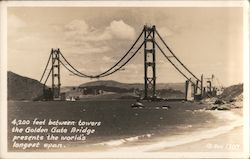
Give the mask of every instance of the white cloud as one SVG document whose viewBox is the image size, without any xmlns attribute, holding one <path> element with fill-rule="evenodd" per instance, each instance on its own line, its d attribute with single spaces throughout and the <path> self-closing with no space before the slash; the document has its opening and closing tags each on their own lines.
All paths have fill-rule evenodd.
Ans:
<svg viewBox="0 0 250 159">
<path fill-rule="evenodd" d="M 97 42 L 115 39 L 120 39 L 124 40 L 128 39 L 128 40 L 136 38 L 135 37 L 135 32 L 134 28 L 123 22 L 122 20 L 118 21 L 112 21 L 109 26 L 102 30 L 101 29 L 97 29 L 88 25 L 85 20 L 74 20 L 69 23 L 70 24 L 65 25 L 65 32 L 68 40 L 70 40 L 74 43 L 79 44 L 86 42 Z"/>
<path fill-rule="evenodd" d="M 135 38 L 135 29 L 129 25 L 125 23 L 122 20 L 116 21 L 115 20 L 111 22 L 109 27 L 106 28 L 106 31 L 111 33 L 115 38 L 122 39 L 128 39 L 130 40 Z"/>
<path fill-rule="evenodd" d="M 66 40 L 69 40 L 70 43 L 74 45 L 81 45 L 87 42 L 90 42 L 103 41 L 111 39 L 112 37 L 109 33 L 102 31 L 88 25 L 85 21 L 86 20 L 74 20 L 69 23 L 70 24 L 65 25 L 65 28 Z"/>
<path fill-rule="evenodd" d="M 90 54 L 104 53 L 111 50 L 111 46 L 108 44 L 112 44 L 117 40 L 122 40 L 124 43 L 126 39 L 127 40 L 134 39 L 135 37 L 135 32 L 134 28 L 125 23 L 121 20 L 117 21 L 112 21 L 108 26 L 100 28 L 96 28 L 90 25 L 83 19 L 78 19 L 72 21 L 63 27 L 63 34 L 65 35 L 65 39 L 62 39 L 64 44 L 64 46 L 68 47 L 72 53 L 80 55 L 81 54 L 85 54 L 83 55 Z M 108 62 L 113 62 L 112 59 L 103 58 Z"/>
<path fill-rule="evenodd" d="M 70 31 L 74 31 L 72 32 L 76 31 L 80 34 L 86 34 L 88 32 L 89 28 L 88 24 L 83 20 L 74 20 L 70 22 L 70 23 L 65 26 L 66 29 Z"/>
</svg>

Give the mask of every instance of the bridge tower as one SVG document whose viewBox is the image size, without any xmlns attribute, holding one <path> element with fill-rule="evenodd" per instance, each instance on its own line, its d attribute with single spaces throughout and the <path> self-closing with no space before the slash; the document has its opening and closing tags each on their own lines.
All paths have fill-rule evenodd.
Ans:
<svg viewBox="0 0 250 159">
<path fill-rule="evenodd" d="M 51 87 L 52 95 L 52 100 L 60 100 L 60 85 L 61 87 L 60 78 L 60 52 L 59 48 L 57 49 L 52 49 L 51 53 L 52 61 L 52 68 L 51 66 L 52 70 L 51 69 L 52 77 L 52 89 Z"/>
<path fill-rule="evenodd" d="M 155 54 L 155 25 L 151 26 L 149 26 L 145 25 L 144 28 L 144 99 L 149 99 L 156 98 L 156 71 Z"/>
</svg>

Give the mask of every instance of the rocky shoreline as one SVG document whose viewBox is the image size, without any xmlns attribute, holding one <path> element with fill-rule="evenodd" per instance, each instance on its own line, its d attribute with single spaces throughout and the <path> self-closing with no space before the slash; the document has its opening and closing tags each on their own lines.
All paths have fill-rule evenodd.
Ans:
<svg viewBox="0 0 250 159">
<path fill-rule="evenodd" d="M 205 103 L 209 105 L 207 109 L 208 110 L 227 110 L 243 108 L 243 94 L 241 94 L 237 96 L 228 101 L 218 98 L 209 98 L 202 101 L 200 102 Z"/>
</svg>

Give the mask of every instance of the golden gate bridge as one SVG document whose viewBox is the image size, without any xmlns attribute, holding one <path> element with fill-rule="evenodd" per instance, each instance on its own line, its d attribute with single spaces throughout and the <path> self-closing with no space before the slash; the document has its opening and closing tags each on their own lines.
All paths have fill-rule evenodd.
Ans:
<svg viewBox="0 0 250 159">
<path fill-rule="evenodd" d="M 118 61 L 111 67 L 105 71 L 99 74 L 91 75 L 81 72 L 72 65 L 61 52 L 60 49 L 52 49 L 48 60 L 40 80 L 44 85 L 44 96 L 46 96 L 46 83 L 51 75 L 52 86 L 49 95 L 47 94 L 51 100 L 56 100 L 60 98 L 61 80 L 61 76 L 60 72 L 61 66 L 65 68 L 74 75 L 83 78 L 93 78 L 97 79 L 109 76 L 115 73 L 120 70 L 134 58 L 143 47 L 144 49 L 144 99 L 157 99 L 156 92 L 156 47 L 160 52 L 167 60 L 186 80 L 186 91 L 189 84 L 193 85 L 193 93 L 195 97 L 200 99 L 203 97 L 205 89 L 203 86 L 203 74 L 200 79 L 191 72 L 180 60 L 174 53 L 167 44 L 157 30 L 155 26 L 144 25 L 143 29 L 135 41 L 126 53 L 122 56 L 120 60 Z M 160 44 L 164 46 L 162 48 Z"/>
</svg>

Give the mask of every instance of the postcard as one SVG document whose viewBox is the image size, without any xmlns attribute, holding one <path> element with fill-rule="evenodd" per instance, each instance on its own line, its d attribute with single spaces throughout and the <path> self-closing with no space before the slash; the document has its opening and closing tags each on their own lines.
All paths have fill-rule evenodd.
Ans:
<svg viewBox="0 0 250 159">
<path fill-rule="evenodd" d="M 59 1 L 1 1 L 1 8 L 1 154 L 1 158 L 249 158 L 249 48 L 248 1 L 242 1 Z"/>
</svg>

